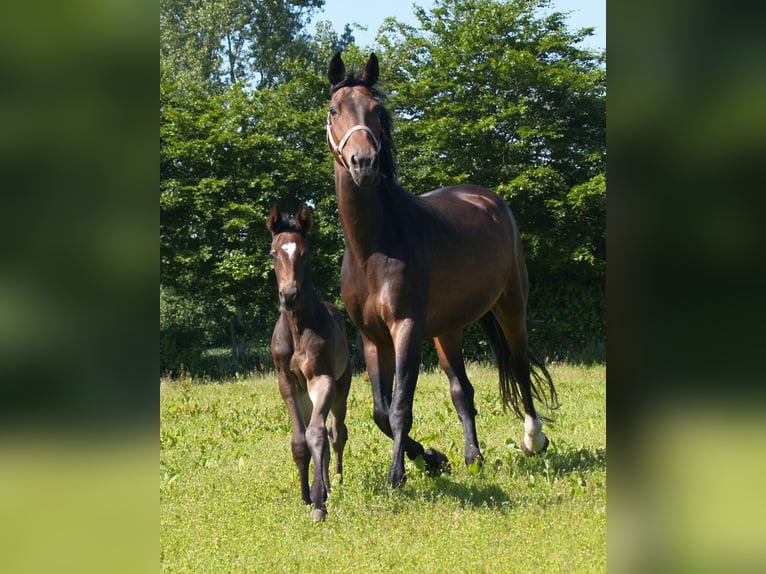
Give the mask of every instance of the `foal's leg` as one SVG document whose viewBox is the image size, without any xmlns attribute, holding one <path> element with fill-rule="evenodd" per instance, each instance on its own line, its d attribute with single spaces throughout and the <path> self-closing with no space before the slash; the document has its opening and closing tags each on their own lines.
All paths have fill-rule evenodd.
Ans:
<svg viewBox="0 0 766 574">
<path fill-rule="evenodd" d="M 330 440 L 335 457 L 335 472 L 338 476 L 341 483 L 342 481 L 343 455 L 346 442 L 348 437 L 348 433 L 345 421 L 347 409 L 347 402 L 352 375 L 350 362 L 344 373 L 336 382 L 336 386 L 331 409 L 333 416 L 328 429 Z"/>
<path fill-rule="evenodd" d="M 311 453 L 306 443 L 304 415 L 301 403 L 303 402 L 297 390 L 297 381 L 293 381 L 289 373 L 281 369 L 278 376 L 279 389 L 288 411 L 291 421 L 292 430 L 291 441 L 291 451 L 298 472 L 301 490 L 301 497 L 305 504 L 311 504 L 308 479 L 308 472 Z"/>
<path fill-rule="evenodd" d="M 475 421 L 476 413 L 474 401 L 474 389 L 466 374 L 462 353 L 463 337 L 462 329 L 440 335 L 434 339 L 437 354 L 442 368 L 445 372 L 450 382 L 450 395 L 462 425 L 465 442 L 464 453 L 466 465 L 470 466 L 476 460 L 483 464 L 483 458 L 478 443 Z"/>
<path fill-rule="evenodd" d="M 325 503 L 329 490 L 328 472 L 329 460 L 329 445 L 326 419 L 332 403 L 334 388 L 334 382 L 331 376 L 319 376 L 308 382 L 309 395 L 313 404 L 313 408 L 310 421 L 306 429 L 306 442 L 311 453 L 314 466 L 314 473 L 311 488 L 311 503 L 315 506 L 314 521 L 324 520 L 326 513 Z"/>
</svg>

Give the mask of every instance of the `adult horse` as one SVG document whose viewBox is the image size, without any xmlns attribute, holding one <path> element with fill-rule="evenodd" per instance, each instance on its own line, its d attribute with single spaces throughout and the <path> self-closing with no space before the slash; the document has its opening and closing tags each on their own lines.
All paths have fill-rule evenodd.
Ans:
<svg viewBox="0 0 766 574">
<path fill-rule="evenodd" d="M 312 508 L 314 521 L 324 520 L 326 513 L 325 503 L 330 489 L 329 464 L 329 441 L 335 454 L 335 473 L 342 477 L 343 450 L 347 440 L 347 429 L 345 423 L 347 400 L 350 387 L 351 371 L 344 320 L 332 303 L 320 301 L 313 288 L 308 260 L 307 234 L 311 226 L 310 213 L 305 205 L 301 205 L 294 224 L 282 215 L 278 207 L 274 206 L 268 216 L 267 225 L 272 234 L 271 254 L 277 279 L 281 314 L 272 333 L 271 351 L 278 374 L 279 390 L 288 410 L 292 425 L 291 449 L 299 476 L 303 501 Z M 312 484 L 309 491 L 308 475 L 309 461 L 313 460 L 314 472 Z M 331 410 L 333 415 L 328 433 L 325 420 Z"/>
<path fill-rule="evenodd" d="M 376 88 L 379 72 L 377 57 L 371 54 L 361 74 L 347 74 L 339 52 L 331 60 L 328 73 L 331 91 L 327 121 L 327 141 L 334 159 L 336 197 L 345 241 L 340 290 L 349 316 L 361 332 L 365 361 L 373 389 L 374 419 L 378 427 L 393 440 L 393 455 L 387 481 L 395 488 L 405 482 L 404 453 L 411 459 L 422 456 L 429 471 L 435 473 L 450 469 L 445 454 L 423 446 L 410 437 L 413 401 L 421 357 L 421 339 L 433 337 L 439 360 L 449 379 L 451 398 L 463 427 L 466 465 L 483 462 L 476 433 L 473 388 L 466 375 L 462 354 L 463 328 L 479 319 L 484 327 L 498 363 L 502 400 L 525 422 L 521 448 L 527 456 L 544 452 L 549 444 L 534 404 L 533 397 L 550 409 L 559 406 L 554 384 L 543 363 L 529 352 L 526 322 L 528 279 L 520 235 L 510 209 L 502 199 L 488 189 L 470 185 L 446 187 L 416 197 L 397 184 L 390 116 L 381 103 L 381 94 Z M 519 409 L 519 394 L 524 413 Z"/>
</svg>

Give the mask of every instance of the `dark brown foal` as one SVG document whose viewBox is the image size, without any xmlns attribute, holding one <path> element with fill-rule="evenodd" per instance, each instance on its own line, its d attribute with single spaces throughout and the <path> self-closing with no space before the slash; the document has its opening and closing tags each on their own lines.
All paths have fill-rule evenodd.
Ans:
<svg viewBox="0 0 766 574">
<path fill-rule="evenodd" d="M 272 356 L 278 373 L 279 389 L 290 415 L 292 426 L 291 448 L 300 479 L 302 500 L 311 506 L 314 520 L 321 521 L 327 516 L 325 504 L 330 488 L 329 463 L 331 442 L 335 457 L 335 470 L 341 479 L 344 446 L 347 440 L 346 405 L 352 377 L 344 319 L 333 305 L 319 300 L 313 288 L 310 272 L 307 234 L 311 226 L 310 211 L 302 204 L 293 224 L 283 216 L 275 205 L 268 216 L 267 225 L 272 234 L 271 252 L 277 279 L 281 314 L 274 328 L 271 345 Z M 308 473 L 310 459 L 314 466 L 313 481 L 309 490 Z M 333 414 L 328 431 L 326 420 L 330 410 Z"/>
</svg>

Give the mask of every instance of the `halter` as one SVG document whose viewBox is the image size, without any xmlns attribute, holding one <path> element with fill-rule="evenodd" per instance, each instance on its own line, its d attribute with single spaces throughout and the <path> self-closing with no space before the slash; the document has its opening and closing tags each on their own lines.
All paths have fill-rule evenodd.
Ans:
<svg viewBox="0 0 766 574">
<path fill-rule="evenodd" d="M 332 134 L 332 128 L 330 120 L 330 114 L 328 111 L 327 122 L 327 135 L 329 144 L 337 154 L 341 164 L 345 169 L 350 171 L 350 168 L 345 161 L 342 154 L 342 151 L 352 134 L 357 131 L 366 131 L 371 138 L 376 147 L 376 150 L 379 154 L 381 147 L 381 143 L 369 127 L 362 125 L 356 125 L 349 129 L 338 144 L 336 144 Z"/>
</svg>

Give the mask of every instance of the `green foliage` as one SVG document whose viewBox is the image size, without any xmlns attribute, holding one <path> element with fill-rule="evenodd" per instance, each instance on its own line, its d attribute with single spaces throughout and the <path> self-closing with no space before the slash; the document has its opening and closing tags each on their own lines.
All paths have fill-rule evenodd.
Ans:
<svg viewBox="0 0 766 574">
<path fill-rule="evenodd" d="M 389 21 L 381 41 L 387 49 L 382 61 L 395 117 L 402 183 L 415 193 L 467 181 L 490 187 L 509 202 L 522 232 L 530 275 L 530 314 L 535 324 L 543 324 L 532 341 L 563 355 L 605 348 L 605 193 L 605 72 L 601 56 L 576 47 L 589 30 L 569 31 L 562 13 L 539 18 L 538 10 L 549 3 L 540 1 L 440 0 L 431 12 L 419 11 L 420 29 Z"/>
<path fill-rule="evenodd" d="M 386 483 L 392 444 L 373 423 L 369 384 L 359 376 L 353 379 L 348 407 L 349 440 L 345 451 L 343 484 L 333 474 L 327 521 L 315 526 L 300 498 L 297 475 L 290 451 L 290 422 L 273 375 L 231 382 L 200 384 L 188 378 L 160 384 L 160 568 L 166 572 L 485 572 L 499 569 L 523 572 L 604 571 L 606 563 L 606 394 L 604 366 L 550 365 L 562 402 L 555 425 L 545 426 L 552 445 L 544 456 L 527 460 L 518 447 L 523 425 L 501 409 L 496 370 L 470 365 L 467 370 L 476 390 L 477 425 L 485 461 L 483 468 L 466 468 L 463 459 L 463 436 L 443 374 L 422 373 L 417 387 L 412 436 L 447 454 L 453 473 L 432 479 L 416 461 L 406 460 L 407 484 L 393 492 Z"/>
<path fill-rule="evenodd" d="M 185 369 L 193 372 L 198 370 L 202 363 L 202 350 L 216 341 L 216 335 L 219 327 L 207 312 L 203 301 L 189 297 L 178 296 L 171 288 L 161 287 L 160 292 L 160 364 L 161 372 L 177 376 Z"/>
<path fill-rule="evenodd" d="M 267 347 L 277 314 L 274 279 L 267 253 L 270 239 L 263 222 L 273 203 L 292 213 L 302 201 L 312 207 L 315 224 L 310 236 L 314 282 L 319 294 L 343 309 L 339 288 L 343 242 L 333 188 L 332 161 L 327 149 L 324 130 L 327 94 L 326 67 L 331 53 L 342 48 L 349 69 L 361 69 L 368 56 L 355 45 L 349 25 L 339 34 L 323 23 L 312 39 L 301 27 L 309 13 L 322 5 L 321 0 L 244 4 L 229 1 L 163 0 L 161 6 L 160 158 L 160 284 L 194 303 L 220 329 L 212 345 L 231 345 L 234 365 L 239 369 L 247 349 Z M 420 27 L 406 26 L 390 18 L 378 38 L 381 75 L 393 115 L 402 185 L 416 193 L 467 181 L 493 188 L 509 202 L 522 231 L 530 276 L 530 316 L 541 325 L 532 339 L 558 355 L 577 356 L 584 349 L 603 349 L 605 320 L 605 75 L 603 56 L 576 47 L 589 30 L 569 31 L 563 14 L 540 15 L 547 2 L 539 0 L 438 0 L 431 11 L 419 10 Z M 482 360 L 489 355 L 481 329 L 473 327 L 466 334 L 465 356 Z M 294 39 L 280 48 L 266 36 Z M 427 363 L 435 359 L 431 345 L 423 352 Z M 357 333 L 349 322 L 351 342 L 354 347 Z"/>
<path fill-rule="evenodd" d="M 296 57 L 306 58 L 310 53 L 310 37 L 302 30 L 314 11 L 324 5 L 324 0 L 276 0 L 248 2 L 232 0 L 160 0 L 160 12 L 161 64 L 175 79 L 194 84 L 214 92 L 239 81 L 253 81 L 259 88 L 273 86 L 288 77 L 282 63 Z"/>
</svg>

